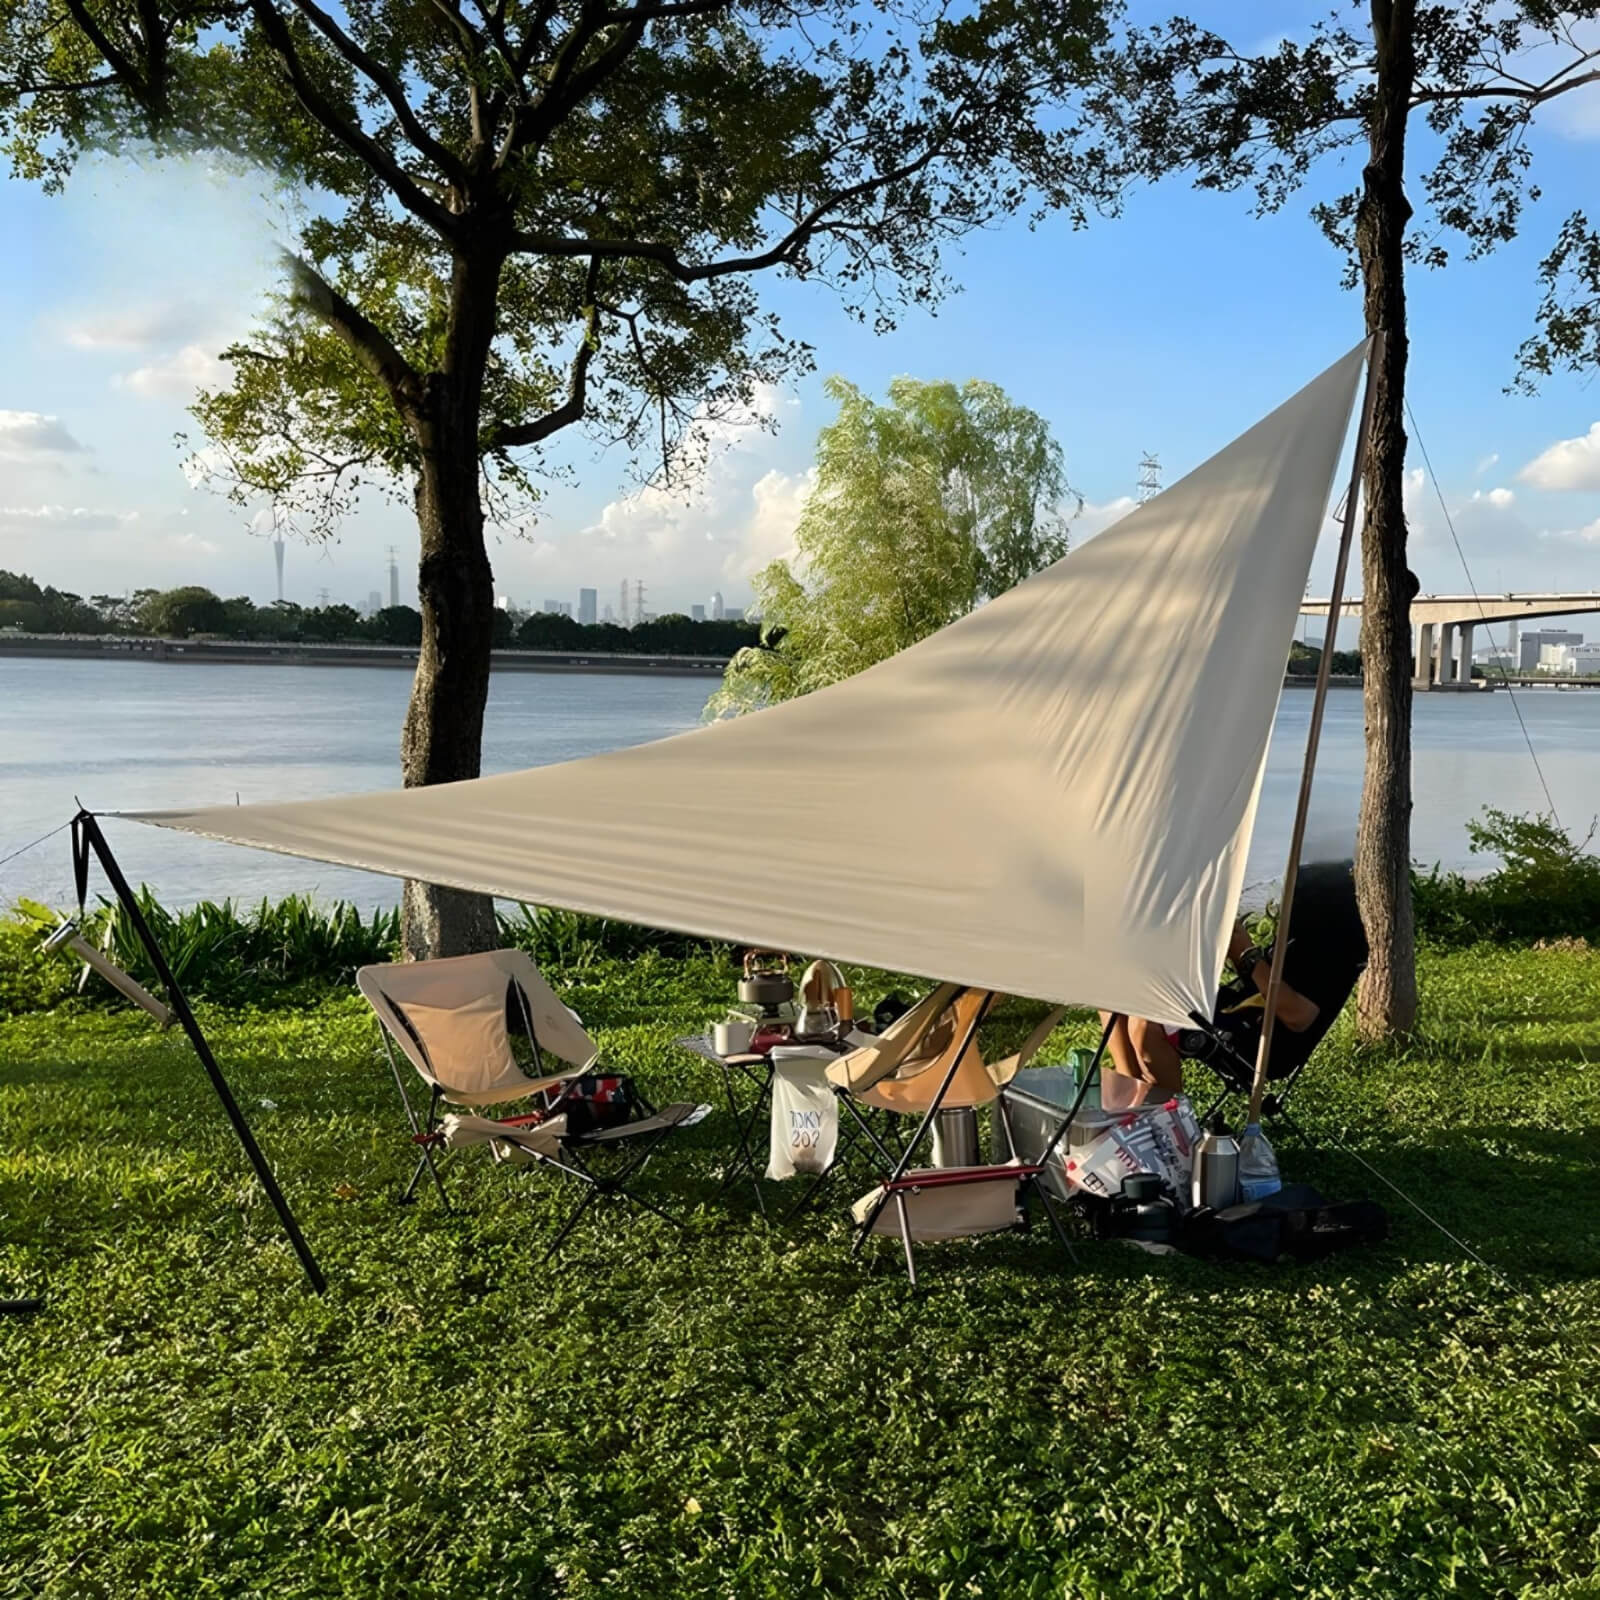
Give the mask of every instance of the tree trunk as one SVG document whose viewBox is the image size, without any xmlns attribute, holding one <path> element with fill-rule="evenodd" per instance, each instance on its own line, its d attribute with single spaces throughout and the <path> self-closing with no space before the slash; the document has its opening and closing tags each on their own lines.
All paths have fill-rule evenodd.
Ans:
<svg viewBox="0 0 1600 1600">
<path fill-rule="evenodd" d="M 1417 585 L 1407 566 L 1403 498 L 1405 454 L 1404 389 L 1407 358 L 1403 240 L 1411 209 L 1404 192 L 1406 125 L 1415 72 L 1413 40 L 1414 0 L 1372 0 L 1376 71 L 1374 104 L 1356 233 L 1364 289 L 1366 328 L 1386 335 L 1376 356 L 1374 407 L 1364 466 L 1363 603 L 1361 638 L 1366 729 L 1366 770 L 1356 843 L 1356 888 L 1371 951 L 1358 1000 L 1359 1033 L 1369 1040 L 1398 1038 L 1410 1031 L 1416 1016 L 1415 946 L 1410 874 L 1412 642 L 1409 609 Z"/>
<path fill-rule="evenodd" d="M 495 615 L 492 572 L 486 551 L 480 479 L 479 420 L 483 376 L 496 313 L 500 262 L 458 261 L 452 288 L 451 327 L 443 370 L 429 377 L 426 410 L 416 429 L 422 457 L 415 497 L 420 536 L 419 589 L 422 641 L 402 738 L 402 777 L 407 788 L 474 778 L 480 775 L 482 727 L 488 691 Z M 498 940 L 492 901 L 489 896 L 408 880 L 404 885 L 402 942 L 406 959 L 429 959 L 491 949 Z"/>
</svg>

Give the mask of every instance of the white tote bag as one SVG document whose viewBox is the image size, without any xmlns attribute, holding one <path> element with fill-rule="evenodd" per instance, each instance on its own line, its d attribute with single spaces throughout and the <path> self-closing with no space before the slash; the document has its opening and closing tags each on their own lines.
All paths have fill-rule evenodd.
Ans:
<svg viewBox="0 0 1600 1600">
<path fill-rule="evenodd" d="M 820 1174 L 831 1165 L 836 1149 L 838 1129 L 838 1105 L 825 1076 L 826 1067 L 836 1058 L 833 1054 L 780 1046 L 773 1049 L 774 1073 L 772 1090 L 770 1152 L 767 1178 L 782 1180 L 801 1174 Z"/>
</svg>

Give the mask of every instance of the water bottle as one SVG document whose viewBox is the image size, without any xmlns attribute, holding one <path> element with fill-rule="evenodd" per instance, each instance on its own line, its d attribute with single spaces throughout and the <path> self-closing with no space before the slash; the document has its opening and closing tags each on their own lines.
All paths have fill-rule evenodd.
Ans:
<svg viewBox="0 0 1600 1600">
<path fill-rule="evenodd" d="M 1228 1132 L 1220 1116 L 1211 1119 L 1195 1151 L 1191 1196 L 1193 1206 L 1219 1210 L 1235 1204 L 1239 1197 L 1240 1146 Z"/>
<path fill-rule="evenodd" d="M 1240 1148 L 1238 1167 L 1240 1198 L 1246 1202 L 1260 1201 L 1278 1192 L 1282 1186 L 1275 1155 L 1259 1124 L 1252 1122 L 1246 1126 Z"/>
<path fill-rule="evenodd" d="M 1072 1074 L 1075 1099 L 1095 1061 L 1096 1050 L 1080 1047 L 1069 1051 L 1069 1063 Z M 1102 1107 L 1100 1074 L 1097 1070 L 1093 1082 L 1082 1100 L 1080 1110 L 1098 1110 Z"/>
</svg>

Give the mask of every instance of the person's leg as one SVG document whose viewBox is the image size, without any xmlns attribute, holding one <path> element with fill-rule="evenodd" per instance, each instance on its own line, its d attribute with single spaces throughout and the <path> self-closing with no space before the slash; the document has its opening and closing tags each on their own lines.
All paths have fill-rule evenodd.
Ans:
<svg viewBox="0 0 1600 1600">
<path fill-rule="evenodd" d="M 1148 1093 L 1147 1074 L 1130 1033 L 1129 1019 L 1124 1016 L 1101 1012 L 1101 1026 L 1111 1025 L 1106 1054 L 1102 1062 L 1101 1083 L 1101 1103 L 1104 1109 L 1114 1111 L 1128 1109 L 1143 1103 Z"/>
<path fill-rule="evenodd" d="M 1127 1028 L 1130 1047 L 1138 1062 L 1138 1076 L 1148 1087 L 1147 1093 L 1159 1090 L 1168 1095 L 1181 1092 L 1183 1085 L 1183 1063 L 1178 1051 L 1162 1025 L 1139 1018 L 1129 1018 Z"/>
</svg>

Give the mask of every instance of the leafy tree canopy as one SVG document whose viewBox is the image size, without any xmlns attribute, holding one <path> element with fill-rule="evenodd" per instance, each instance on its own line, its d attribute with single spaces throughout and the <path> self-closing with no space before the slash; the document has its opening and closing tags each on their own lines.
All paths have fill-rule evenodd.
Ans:
<svg viewBox="0 0 1600 1600">
<path fill-rule="evenodd" d="M 376 0 L 331 11 L 310 0 L 0 0 L 0 129 L 16 171 L 59 187 L 87 151 L 202 150 L 282 173 L 307 207 L 284 296 L 252 337 L 231 349 L 232 386 L 202 396 L 195 413 L 218 448 L 203 461 L 240 495 L 268 495 L 307 532 L 328 533 L 363 479 L 404 482 L 460 420 L 498 485 L 531 494 L 526 450 L 580 420 L 600 440 L 671 458 L 693 416 L 747 407 L 757 385 L 804 366 L 811 356 L 760 309 L 748 278 L 769 268 L 832 285 L 856 315 L 887 325 L 899 304 L 938 296 L 942 244 L 1034 199 L 1077 214 L 1112 201 L 1116 184 L 1096 136 L 1065 109 L 1106 36 L 1101 0 L 985 0 L 958 13 L 922 0 L 648 0 L 612 5 L 589 0 Z"/>
<path fill-rule="evenodd" d="M 764 621 L 763 645 L 738 653 L 707 710 L 714 715 L 731 714 L 802 694 L 847 677 L 898 652 L 1066 554 L 1068 514 L 1077 498 L 1067 485 L 1062 452 L 1041 416 L 1012 401 L 994 383 L 894 381 L 883 406 L 839 377 L 827 383 L 840 414 L 819 435 L 815 484 L 796 531 L 797 562 L 774 561 L 755 581 L 757 604 Z"/>
</svg>

